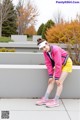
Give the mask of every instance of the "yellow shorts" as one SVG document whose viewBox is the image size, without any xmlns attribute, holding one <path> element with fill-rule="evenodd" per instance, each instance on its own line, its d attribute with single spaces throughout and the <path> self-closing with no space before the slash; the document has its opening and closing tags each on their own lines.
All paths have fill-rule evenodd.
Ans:
<svg viewBox="0 0 80 120">
<path fill-rule="evenodd" d="M 62 67 L 62 71 L 67 72 L 72 72 L 72 61 L 69 57 L 68 59 L 65 66 Z"/>
</svg>

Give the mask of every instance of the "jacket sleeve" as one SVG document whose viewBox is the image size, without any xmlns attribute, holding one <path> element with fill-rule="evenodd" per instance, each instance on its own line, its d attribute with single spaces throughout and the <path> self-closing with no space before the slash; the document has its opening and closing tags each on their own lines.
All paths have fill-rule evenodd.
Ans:
<svg viewBox="0 0 80 120">
<path fill-rule="evenodd" d="M 55 66 L 55 70 L 54 74 L 55 80 L 59 80 L 61 74 L 62 68 L 62 62 L 61 53 L 59 49 L 57 47 L 54 51 L 54 56 Z"/>
<path fill-rule="evenodd" d="M 54 77 L 53 76 L 54 71 L 52 65 L 51 61 L 47 54 L 44 52 L 45 63 L 48 71 L 49 77 L 50 78 Z"/>
</svg>

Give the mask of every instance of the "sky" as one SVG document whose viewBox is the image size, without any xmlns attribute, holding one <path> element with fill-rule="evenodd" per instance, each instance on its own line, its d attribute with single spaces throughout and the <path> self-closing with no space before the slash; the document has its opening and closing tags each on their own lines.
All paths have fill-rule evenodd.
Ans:
<svg viewBox="0 0 80 120">
<path fill-rule="evenodd" d="M 49 20 L 52 19 L 54 22 L 54 18 L 56 18 L 58 14 L 58 12 L 60 12 L 63 19 L 67 21 L 70 21 L 71 19 L 75 19 L 77 14 L 80 14 L 80 0 L 35 0 L 31 0 L 34 5 L 36 5 L 39 12 L 39 16 L 37 18 L 37 22 L 35 27 L 36 27 L 37 30 L 42 23 L 46 24 L 45 23 Z M 16 5 L 18 2 L 18 0 L 13 0 L 14 5 Z M 25 0 L 25 4 L 27 1 L 28 0 Z M 64 2 L 66 1 L 66 3 Z"/>
</svg>

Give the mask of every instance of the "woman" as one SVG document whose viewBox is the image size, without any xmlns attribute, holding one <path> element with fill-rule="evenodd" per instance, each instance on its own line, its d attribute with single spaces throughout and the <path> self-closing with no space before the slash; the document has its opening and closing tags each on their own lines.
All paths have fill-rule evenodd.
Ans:
<svg viewBox="0 0 80 120">
<path fill-rule="evenodd" d="M 40 39 L 37 40 L 37 44 L 40 50 L 41 49 L 43 52 L 45 60 L 45 64 L 46 64 L 49 76 L 48 85 L 45 95 L 39 100 L 38 100 L 36 104 L 38 105 L 42 105 L 45 104 L 47 108 L 48 107 L 52 107 L 59 106 L 59 99 L 63 89 L 63 83 L 68 74 L 68 73 L 72 72 L 72 60 L 70 58 L 68 53 L 63 49 L 58 46 L 54 45 L 50 45 L 47 41 L 40 38 Z M 48 99 L 50 94 L 54 87 L 54 83 L 58 84 L 57 85 L 57 89 L 56 92 L 55 97 L 51 100 Z"/>
</svg>

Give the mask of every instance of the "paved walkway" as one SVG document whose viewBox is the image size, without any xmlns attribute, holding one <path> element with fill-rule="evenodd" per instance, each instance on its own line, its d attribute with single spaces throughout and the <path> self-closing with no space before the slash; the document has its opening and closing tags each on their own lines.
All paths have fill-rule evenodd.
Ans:
<svg viewBox="0 0 80 120">
<path fill-rule="evenodd" d="M 61 99 L 60 102 L 60 106 L 58 107 L 51 108 L 47 108 L 44 106 L 36 106 L 35 104 L 37 100 L 38 99 L 0 99 L 0 119 L 3 120 L 44 120 L 42 119 L 47 120 L 80 120 L 80 99 Z"/>
</svg>

